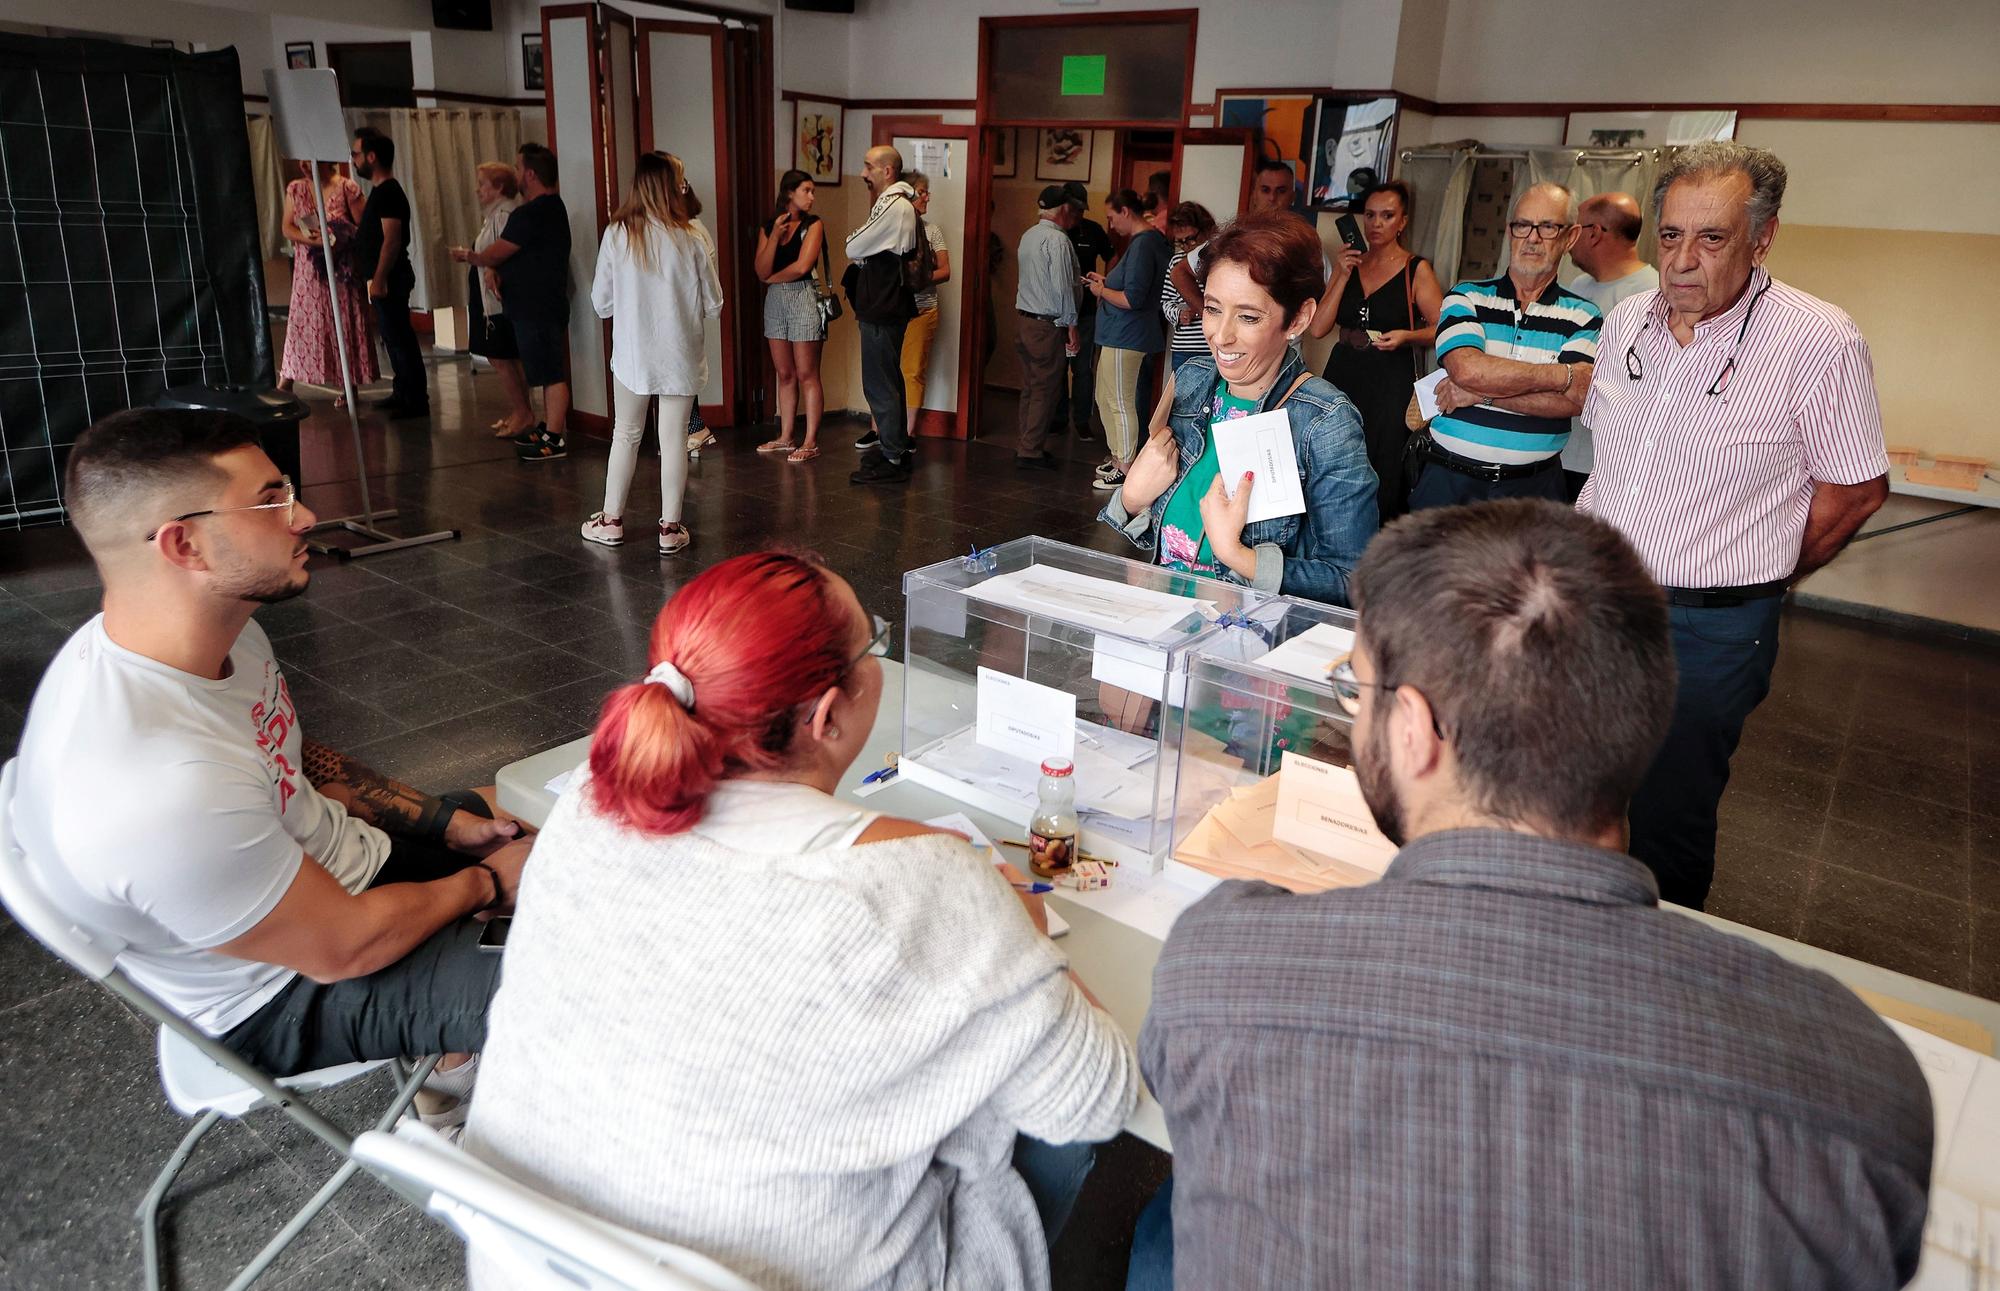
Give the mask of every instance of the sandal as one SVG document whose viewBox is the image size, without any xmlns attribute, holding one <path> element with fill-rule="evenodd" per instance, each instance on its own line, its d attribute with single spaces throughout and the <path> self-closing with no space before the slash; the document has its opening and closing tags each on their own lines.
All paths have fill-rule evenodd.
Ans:
<svg viewBox="0 0 2000 1291">
<path fill-rule="evenodd" d="M 777 439 L 760 444 L 756 451 L 760 453 L 791 453 L 797 446 L 789 440 Z"/>
<path fill-rule="evenodd" d="M 788 454 L 786 460 L 791 463 L 802 463 L 811 461 L 821 455 L 818 446 L 807 445 L 798 448 Z"/>
</svg>

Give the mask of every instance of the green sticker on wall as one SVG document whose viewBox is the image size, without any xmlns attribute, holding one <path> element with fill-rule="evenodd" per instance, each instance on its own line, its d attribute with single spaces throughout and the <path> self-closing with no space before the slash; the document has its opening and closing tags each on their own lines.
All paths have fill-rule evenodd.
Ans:
<svg viewBox="0 0 2000 1291">
<path fill-rule="evenodd" d="M 1060 94 L 1064 96 L 1102 96 L 1105 92 L 1107 55 L 1067 55 L 1062 58 Z"/>
</svg>

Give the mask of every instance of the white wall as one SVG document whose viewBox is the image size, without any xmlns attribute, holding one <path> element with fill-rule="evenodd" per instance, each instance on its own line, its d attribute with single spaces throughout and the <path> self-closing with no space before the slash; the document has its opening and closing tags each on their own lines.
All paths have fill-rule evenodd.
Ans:
<svg viewBox="0 0 2000 1291">
<path fill-rule="evenodd" d="M 1398 0 L 1263 0 L 1252 7 L 1239 0 L 1105 0 L 1082 13 L 1191 7 L 1199 10 L 1194 86 L 1195 101 L 1206 101 L 1218 86 L 1316 86 L 1387 87 L 1394 76 L 1401 6 Z M 846 20 L 847 98 L 971 99 L 977 94 L 978 17 L 1044 15 L 1055 11 L 1046 0 L 867 0 L 853 18 Z M 809 88 L 791 78 L 819 74 L 832 63 L 817 43 L 784 50 L 785 89 Z M 801 23 L 805 15 L 791 14 L 787 21 L 795 28 L 831 34 L 827 29 Z"/>
<path fill-rule="evenodd" d="M 1875 0 L 1765 0 L 1750 10 L 1732 0 L 1681 0 L 1670 7 L 1630 0 L 1451 0 L 1436 98 L 1446 101 L 1554 101 L 2000 103 L 2000 20 L 1993 0 L 1915 0 L 1891 5 Z"/>
</svg>

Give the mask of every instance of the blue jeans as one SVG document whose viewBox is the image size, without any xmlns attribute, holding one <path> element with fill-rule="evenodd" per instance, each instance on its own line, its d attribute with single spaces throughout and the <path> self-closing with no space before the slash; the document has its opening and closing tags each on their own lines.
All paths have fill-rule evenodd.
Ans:
<svg viewBox="0 0 2000 1291">
<path fill-rule="evenodd" d="M 1777 653 L 1781 597 L 1767 597 L 1732 607 L 1671 607 L 1672 642 L 1679 674 L 1673 719 L 1667 737 L 1630 805 L 1631 855 L 1648 865 L 1658 879 L 1662 900 L 1701 910 L 1713 880 L 1718 807 L 1729 777 L 1729 764 L 1747 718 L 1768 693 Z"/>
<path fill-rule="evenodd" d="M 1026 1184 L 1034 1200 L 1043 1228 L 1047 1244 L 1052 1247 L 1067 1222 L 1084 1182 L 1094 1165 L 1095 1145 L 1087 1143 L 1052 1145 L 1025 1135 L 1017 1135 L 1012 1161 L 1014 1168 Z"/>
<path fill-rule="evenodd" d="M 1160 1187 L 1139 1217 L 1134 1234 L 1124 1291 L 1171 1291 L 1173 1284 L 1173 1238 L 1171 1218 L 1172 1177 L 1170 1176 Z"/>
<path fill-rule="evenodd" d="M 374 302 L 378 330 L 393 373 L 392 398 L 406 408 L 421 409 L 429 407 L 427 377 L 420 345 L 410 318 L 410 289 L 392 290 Z"/>
<path fill-rule="evenodd" d="M 908 320 L 885 324 L 857 320 L 861 344 L 861 370 L 863 389 L 879 438 L 879 451 L 890 463 L 900 463 L 909 448 L 906 420 L 905 385 L 901 367 L 901 357 Z"/>
</svg>

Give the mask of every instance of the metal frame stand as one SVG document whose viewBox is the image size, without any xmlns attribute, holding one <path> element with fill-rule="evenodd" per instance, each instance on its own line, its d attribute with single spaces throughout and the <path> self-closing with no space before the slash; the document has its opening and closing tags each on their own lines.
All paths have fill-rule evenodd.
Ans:
<svg viewBox="0 0 2000 1291">
<path fill-rule="evenodd" d="M 376 527 L 377 519 L 396 517 L 395 509 L 376 511 L 372 505 L 364 447 L 358 422 L 357 398 L 344 338 L 339 284 L 335 276 L 331 244 L 325 236 L 327 225 L 323 190 L 315 167 L 312 183 L 320 224 L 323 254 L 344 393 L 361 497 L 360 515 L 324 520 L 313 526 L 309 533 L 340 531 L 370 540 L 364 544 L 350 547 L 308 538 L 308 546 L 314 551 L 344 561 L 459 538 L 457 529 L 441 530 L 425 534 L 399 538 Z"/>
</svg>

